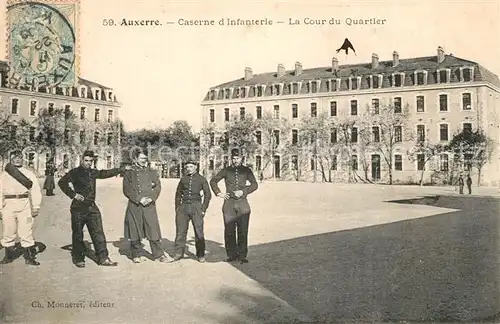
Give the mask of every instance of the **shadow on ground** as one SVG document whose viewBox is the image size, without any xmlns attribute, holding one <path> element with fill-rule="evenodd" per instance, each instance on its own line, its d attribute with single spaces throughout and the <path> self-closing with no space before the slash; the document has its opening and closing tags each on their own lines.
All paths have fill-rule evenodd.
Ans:
<svg viewBox="0 0 500 324">
<path fill-rule="evenodd" d="M 324 323 L 340 322 L 344 323 L 409 321 L 414 322 L 496 322 L 499 318 L 500 304 L 499 273 L 499 198 L 438 196 L 406 201 L 395 201 L 391 203 L 422 204 L 459 210 L 434 216 L 351 230 L 304 237 L 254 246 L 250 248 L 251 263 L 234 266 L 314 321 Z M 255 316 L 254 320 L 266 322 L 266 304 L 271 302 L 265 298 L 252 296 L 240 291 L 221 291 L 219 299 L 237 308 L 243 316 Z M 221 323 L 237 322 L 236 318 L 216 318 Z"/>
</svg>

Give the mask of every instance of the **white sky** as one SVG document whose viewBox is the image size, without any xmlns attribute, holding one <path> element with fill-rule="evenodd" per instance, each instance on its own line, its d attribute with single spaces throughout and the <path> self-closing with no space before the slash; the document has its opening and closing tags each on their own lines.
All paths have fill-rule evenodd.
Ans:
<svg viewBox="0 0 500 324">
<path fill-rule="evenodd" d="M 443 46 L 446 53 L 478 62 L 495 73 L 500 75 L 500 19 L 500 1 L 311 1 L 202 1 L 122 0 L 82 0 L 80 33 L 81 51 L 81 76 L 114 88 L 123 106 L 120 114 L 128 130 L 146 127 L 163 127 L 178 119 L 187 120 L 196 131 L 201 127 L 200 103 L 210 86 L 242 77 L 246 66 L 252 67 L 254 73 L 275 71 L 279 63 L 292 70 L 296 61 L 300 61 L 304 69 L 319 66 L 329 66 L 337 48 L 341 45 L 345 37 L 351 39 L 358 56 L 338 54 L 340 64 L 370 62 L 372 53 L 377 53 L 381 60 L 391 60 L 393 50 L 399 51 L 400 58 L 435 55 L 438 46 Z M 275 24 L 266 27 L 222 26 L 205 27 L 166 25 L 166 21 L 176 21 L 180 18 L 189 19 L 218 19 L 222 18 L 273 19 Z M 110 18 L 120 23 L 121 19 L 159 19 L 164 25 L 160 27 L 104 27 L 102 21 Z M 277 20 L 296 18 L 302 21 L 307 17 L 318 19 L 336 18 L 342 20 L 342 25 L 310 26 L 293 26 L 276 24 Z M 386 24 L 377 26 L 346 26 L 344 21 L 347 17 L 364 19 L 375 18 L 386 19 Z M 5 33 L 0 33 L 0 49 L 5 49 Z M 0 10 L 0 21 L 5 21 L 5 13 Z M 5 59 L 5 51 L 1 51 L 0 59 Z M 5 0 L 0 0 L 0 6 L 5 8 Z"/>
</svg>

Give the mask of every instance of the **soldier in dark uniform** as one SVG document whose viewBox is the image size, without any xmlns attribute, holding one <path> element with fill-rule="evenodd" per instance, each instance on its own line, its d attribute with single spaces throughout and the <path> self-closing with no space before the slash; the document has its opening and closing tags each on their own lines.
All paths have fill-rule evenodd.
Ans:
<svg viewBox="0 0 500 324">
<path fill-rule="evenodd" d="M 460 175 L 458 180 L 459 190 L 459 194 L 463 194 L 464 192 L 463 193 L 464 185 L 464 180 L 462 176 L 463 175 Z"/>
<path fill-rule="evenodd" d="M 54 177 L 56 169 L 55 168 L 52 163 L 48 163 L 45 172 L 45 179 L 43 187 L 46 191 L 46 196 L 53 196 L 54 194 L 53 192 L 55 188 L 55 181 Z"/>
<path fill-rule="evenodd" d="M 125 172 L 123 179 L 123 193 L 129 199 L 125 215 L 124 238 L 130 241 L 131 247 L 131 255 L 134 263 L 139 263 L 143 260 L 141 240 L 146 237 L 150 243 L 153 259 L 163 263 L 172 261 L 164 255 L 165 254 L 161 246 L 161 232 L 155 203 L 161 192 L 161 182 L 157 171 L 151 169 L 148 165 L 147 155 L 142 152 L 134 152 L 134 165 L 130 171 Z"/>
<path fill-rule="evenodd" d="M 77 267 L 81 268 L 85 267 L 85 252 L 83 228 L 86 224 L 94 246 L 98 264 L 102 266 L 116 266 L 117 262 L 112 262 L 109 258 L 106 243 L 106 238 L 103 229 L 102 219 L 100 211 L 95 202 L 96 196 L 96 179 L 104 179 L 117 176 L 125 170 L 122 168 L 118 168 L 107 170 L 97 170 L 92 168 L 94 157 L 94 151 L 85 151 L 82 158 L 82 162 L 79 167 L 72 169 L 59 180 L 58 184 L 61 189 L 72 201 L 70 209 L 71 215 L 72 239 L 72 254 L 73 262 Z M 71 183 L 73 188 L 68 185 Z"/>
<path fill-rule="evenodd" d="M 207 180 L 197 172 L 197 167 L 195 161 L 189 161 L 185 163 L 186 173 L 180 180 L 176 190 L 175 200 L 176 220 L 176 235 L 175 244 L 176 254 L 173 261 L 177 261 L 183 258 L 189 224 L 190 219 L 193 225 L 195 234 L 195 241 L 196 253 L 199 262 L 205 262 L 204 216 L 211 199 L 211 192 Z M 203 200 L 200 193 L 203 192 Z"/>
<path fill-rule="evenodd" d="M 222 210 L 224 219 L 225 231 L 225 245 L 227 256 L 227 262 L 235 261 L 239 259 L 241 263 L 247 263 L 248 243 L 248 234 L 249 220 L 251 209 L 247 199 L 247 196 L 257 190 L 258 184 L 251 169 L 245 166 L 241 165 L 241 159 L 238 148 L 231 151 L 232 165 L 223 169 L 210 180 L 210 185 L 214 193 L 219 197 L 224 199 Z M 223 194 L 217 184 L 224 178 L 227 192 Z M 251 184 L 247 187 L 247 181 Z"/>
<path fill-rule="evenodd" d="M 466 183 L 468 190 L 468 194 L 471 194 L 472 188 L 471 190 L 472 184 L 472 180 L 470 176 L 470 174 L 467 175 Z"/>
</svg>

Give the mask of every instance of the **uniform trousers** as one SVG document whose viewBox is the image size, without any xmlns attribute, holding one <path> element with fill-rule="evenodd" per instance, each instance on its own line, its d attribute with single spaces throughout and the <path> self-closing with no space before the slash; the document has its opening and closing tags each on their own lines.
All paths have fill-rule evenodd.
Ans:
<svg viewBox="0 0 500 324">
<path fill-rule="evenodd" d="M 239 258 L 241 260 L 246 259 L 248 252 L 248 233 L 250 213 L 251 212 L 249 204 L 246 199 L 230 199 L 224 201 L 222 210 L 224 219 L 225 231 L 224 235 L 225 239 L 225 247 L 228 258 L 233 259 Z"/>
<path fill-rule="evenodd" d="M 80 262 L 84 261 L 85 255 L 84 235 L 83 230 L 84 226 L 86 225 L 93 244 L 98 263 L 101 263 L 108 258 L 108 250 L 106 244 L 106 238 L 103 229 L 102 219 L 100 211 L 95 202 L 78 202 L 74 201 L 70 208 L 71 216 L 72 238 L 72 256 L 74 262 Z"/>
<path fill-rule="evenodd" d="M 176 209 L 176 232 L 175 247 L 177 255 L 183 255 L 184 253 L 186 242 L 186 238 L 189 226 L 189 221 L 191 221 L 193 225 L 195 234 L 195 244 L 197 257 L 204 257 L 205 255 L 204 223 L 202 207 L 201 202 L 193 202 L 189 203 L 183 203 Z"/>
<path fill-rule="evenodd" d="M 30 247 L 35 245 L 32 228 L 33 228 L 34 219 L 32 216 L 31 204 L 29 198 L 16 198 L 10 199 L 5 199 L 5 205 L 1 211 L 3 228 L 3 237 L 1 241 L 2 246 L 7 247 L 13 247 L 15 244 L 16 236 L 19 236 L 20 240 L 21 246 L 25 248 Z"/>
<path fill-rule="evenodd" d="M 150 245 L 151 249 L 151 253 L 153 257 L 153 259 L 157 259 L 163 256 L 164 256 L 164 252 L 161 246 L 161 240 L 159 239 L 157 240 L 149 240 Z M 135 241 L 131 241 L 131 254 L 132 258 L 138 257 L 142 255 L 142 247 L 141 240 L 137 240 Z"/>
</svg>

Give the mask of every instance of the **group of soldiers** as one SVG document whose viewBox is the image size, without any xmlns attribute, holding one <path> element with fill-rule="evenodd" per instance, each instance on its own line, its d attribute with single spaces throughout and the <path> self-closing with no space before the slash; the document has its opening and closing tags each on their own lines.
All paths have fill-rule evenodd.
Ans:
<svg viewBox="0 0 500 324">
<path fill-rule="evenodd" d="M 178 183 L 175 194 L 175 222 L 176 226 L 175 255 L 172 257 L 163 250 L 161 243 L 162 236 L 156 207 L 162 188 L 158 172 L 148 167 L 148 156 L 140 150 L 133 153 L 133 165 L 106 170 L 93 169 L 94 151 L 84 151 L 80 166 L 70 170 L 57 183 L 63 193 L 72 200 L 70 207 L 72 239 L 71 257 L 75 267 L 84 268 L 87 251 L 84 242 L 84 226 L 86 226 L 92 241 L 97 261 L 100 266 L 118 266 L 109 257 L 103 226 L 101 213 L 96 203 L 96 180 L 114 177 L 119 175 L 123 175 L 123 193 L 128 199 L 124 220 L 124 238 L 130 242 L 130 257 L 134 263 L 139 263 L 147 259 L 141 244 L 142 239 L 149 239 L 153 260 L 164 263 L 179 261 L 184 257 L 189 221 L 194 225 L 196 255 L 199 262 L 205 262 L 204 216 L 211 200 L 211 189 L 217 197 L 224 199 L 222 210 L 224 222 L 224 233 L 227 262 L 239 261 L 247 264 L 249 219 L 251 210 L 247 197 L 259 187 L 251 169 L 243 165 L 239 149 L 231 150 L 231 165 L 222 169 L 209 181 L 197 172 L 197 165 L 195 161 L 186 161 L 185 172 Z M 0 213 L 3 225 L 3 237 L 0 243 L 5 249 L 5 256 L 0 263 L 5 264 L 14 261 L 16 257 L 16 239 L 18 235 L 23 252 L 26 264 L 37 266 L 35 241 L 33 235 L 34 218 L 38 216 L 42 199 L 42 189 L 33 170 L 23 167 L 23 155 L 21 151 L 12 151 L 9 156 L 10 160 L 0 175 Z M 46 182 L 43 189 L 48 189 L 47 195 L 53 195 L 53 185 Z M 221 180 L 225 180 L 226 192 L 221 191 L 218 184 Z"/>
</svg>

